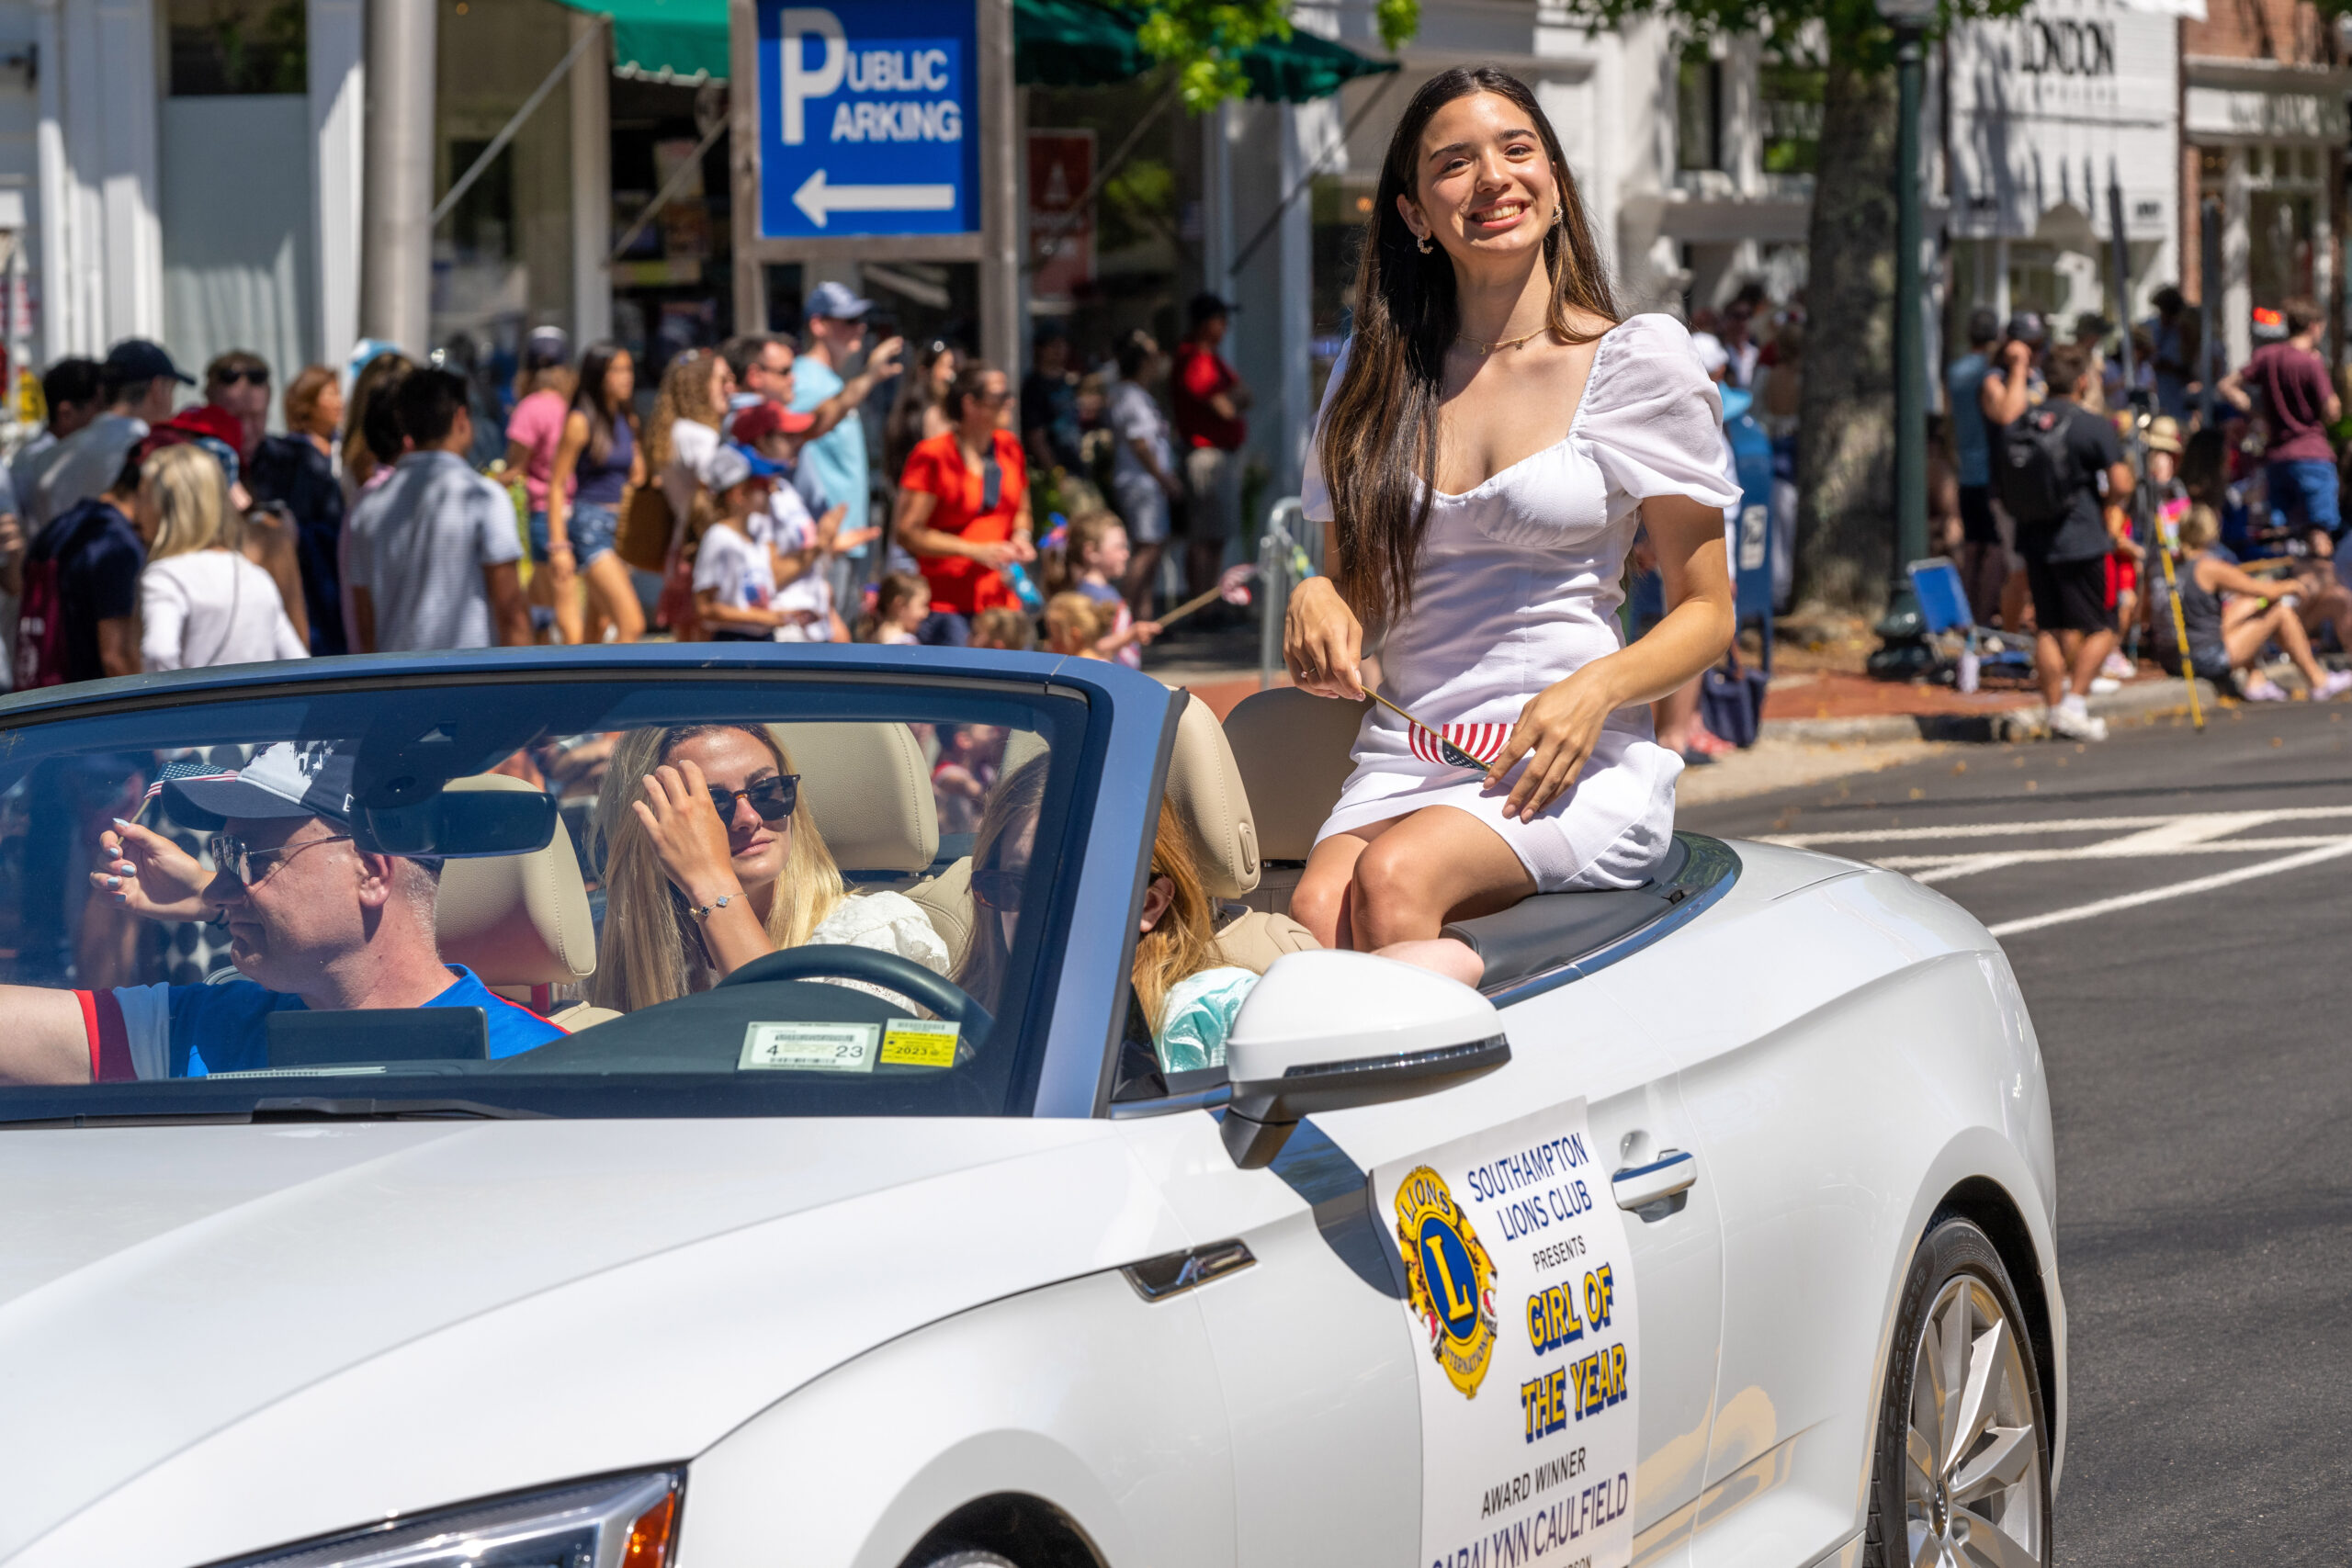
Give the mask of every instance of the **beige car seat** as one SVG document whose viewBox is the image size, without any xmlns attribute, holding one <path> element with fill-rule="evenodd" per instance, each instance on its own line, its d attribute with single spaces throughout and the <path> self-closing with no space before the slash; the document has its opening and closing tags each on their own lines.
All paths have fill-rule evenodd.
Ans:
<svg viewBox="0 0 2352 1568">
<path fill-rule="evenodd" d="M 1260 832 L 1236 755 L 1211 709 L 1196 698 L 1189 701 L 1181 717 L 1168 771 L 1164 798 L 1191 830 L 1192 847 L 1209 897 L 1220 903 L 1246 901 L 1259 886 L 1262 869 Z M 1306 929 L 1284 914 L 1253 907 L 1218 928 L 1217 943 L 1227 963 L 1261 973 L 1284 953 L 1317 946 Z"/>
<path fill-rule="evenodd" d="M 852 882 L 864 886 L 884 886 L 904 891 L 928 872 L 938 852 L 938 823 L 929 769 L 920 745 L 908 725 L 889 722 L 799 722 L 770 725 L 800 776 L 809 808 L 836 863 Z"/>
<path fill-rule="evenodd" d="M 581 870 L 569 833 L 559 829 L 547 847 L 521 855 L 456 859 L 445 863 L 436 904 L 436 935 L 443 960 L 467 966 L 490 989 L 528 1006 L 541 988 L 576 985 L 594 972 L 596 961 L 594 931 Z M 449 791 L 494 790 L 537 793 L 532 784 L 505 775 L 485 774 L 450 781 Z M 581 1004 L 551 1014 L 560 1024 L 574 1031 L 616 1015 Z"/>
<path fill-rule="evenodd" d="M 1267 865 L 1257 890 L 1247 899 L 1255 908 L 1284 913 L 1320 826 L 1329 817 L 1353 766 L 1351 750 L 1368 701 L 1357 703 L 1321 698 L 1294 687 L 1276 687 L 1252 694 L 1230 710 L 1223 732 L 1238 762 L 1239 779 L 1255 811 L 1260 848 Z"/>
</svg>

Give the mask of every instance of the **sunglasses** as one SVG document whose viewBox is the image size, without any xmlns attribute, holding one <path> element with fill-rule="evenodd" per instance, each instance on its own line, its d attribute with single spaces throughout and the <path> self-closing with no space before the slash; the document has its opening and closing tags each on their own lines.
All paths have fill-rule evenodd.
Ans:
<svg viewBox="0 0 2352 1568">
<path fill-rule="evenodd" d="M 308 849 L 329 843 L 350 841 L 352 835 L 344 834 L 270 850 L 253 851 L 242 840 L 230 835 L 215 833 L 208 838 L 208 848 L 215 866 L 232 874 L 240 885 L 249 888 L 266 876 L 277 863 Z"/>
<path fill-rule="evenodd" d="M 737 801 L 747 801 L 763 823 L 773 825 L 791 816 L 796 809 L 800 774 L 782 774 L 755 783 L 741 791 L 731 791 L 717 785 L 708 786 L 709 797 L 722 821 L 732 821 Z"/>
<path fill-rule="evenodd" d="M 970 888 L 974 898 L 986 907 L 1001 913 L 1018 914 L 1026 873 L 992 868 L 975 872 L 970 876 Z"/>
<path fill-rule="evenodd" d="M 270 372 L 266 368 L 243 368 L 239 369 L 225 369 L 215 374 L 212 379 L 219 384 L 226 386 L 247 383 L 256 386 L 266 386 L 271 378 Z"/>
</svg>

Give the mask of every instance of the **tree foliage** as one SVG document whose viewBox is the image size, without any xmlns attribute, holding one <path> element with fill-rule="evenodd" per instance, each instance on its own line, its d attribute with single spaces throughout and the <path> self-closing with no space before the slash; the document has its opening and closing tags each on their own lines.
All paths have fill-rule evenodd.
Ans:
<svg viewBox="0 0 2352 1568">
<path fill-rule="evenodd" d="M 1244 96 L 1248 84 L 1238 61 L 1241 54 L 1264 39 L 1286 39 L 1291 36 L 1290 0 L 1145 0 L 1136 37 L 1157 62 L 1177 68 L 1185 107 L 1196 113 L 1206 112 L 1221 102 Z M 1419 21 L 1419 0 L 1376 0 L 1375 21 L 1385 47 L 1394 51 L 1416 35 Z"/>
</svg>

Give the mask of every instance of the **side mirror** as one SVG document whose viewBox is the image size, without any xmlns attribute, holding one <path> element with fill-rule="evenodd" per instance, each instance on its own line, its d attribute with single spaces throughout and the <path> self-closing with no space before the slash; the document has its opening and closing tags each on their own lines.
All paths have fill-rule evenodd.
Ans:
<svg viewBox="0 0 2352 1568">
<path fill-rule="evenodd" d="M 1244 1002 L 1227 1040 L 1226 1063 L 1232 1098 L 1222 1124 L 1225 1145 L 1241 1169 L 1262 1168 L 1276 1156 L 1302 1116 L 1438 1093 L 1508 1064 L 1511 1054 L 1496 1008 L 1476 990 L 1426 969 L 1352 951 L 1313 951 L 1285 954 L 1270 968 Z"/>
</svg>

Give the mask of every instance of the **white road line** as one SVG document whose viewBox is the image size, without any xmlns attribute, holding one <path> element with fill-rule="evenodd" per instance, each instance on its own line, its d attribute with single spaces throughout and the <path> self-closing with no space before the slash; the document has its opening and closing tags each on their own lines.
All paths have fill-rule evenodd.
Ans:
<svg viewBox="0 0 2352 1568">
<path fill-rule="evenodd" d="M 1883 869 L 1905 872 L 1923 881 L 1941 879 L 1918 874 L 1963 867 L 1973 873 L 1982 862 L 1987 870 L 1993 863 L 2046 863 L 2068 861 L 2268 852 L 2315 848 L 2340 842 L 2341 835 L 2302 835 L 2225 840 L 2151 849 L 2140 848 L 2122 854 L 2107 843 L 2049 851 L 1979 853 L 1893 855 L 1876 858 L 1870 863 Z"/>
<path fill-rule="evenodd" d="M 1830 831 L 1826 832 L 1758 835 L 1758 841 L 1789 847 L 1804 848 L 1840 843 L 1909 842 L 1939 840 L 2155 829 L 2189 819 L 2198 822 L 2230 820 L 2249 827 L 2269 822 L 2319 820 L 2352 817 L 2352 807 L 2319 807 L 2219 813 L 2060 819 L 2030 822 L 1982 822 L 1941 827 Z"/>
<path fill-rule="evenodd" d="M 2102 916 L 2154 903 L 2198 894 L 2352 855 L 2352 837 L 2345 837 L 2326 846 L 2203 877 L 2007 922 L 1988 928 L 1991 935 L 2001 938 Z"/>
</svg>

